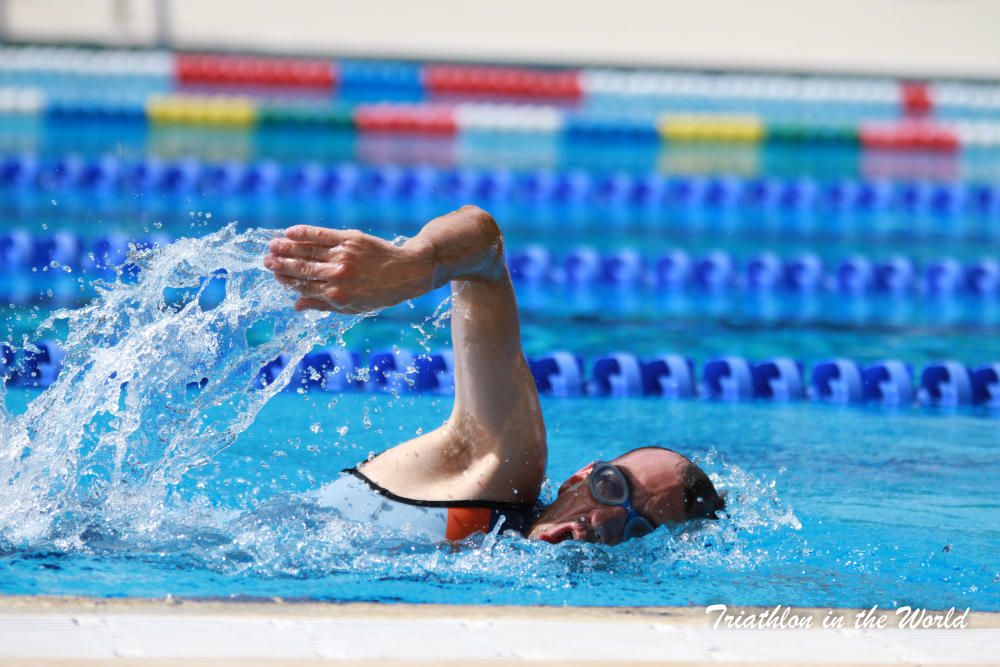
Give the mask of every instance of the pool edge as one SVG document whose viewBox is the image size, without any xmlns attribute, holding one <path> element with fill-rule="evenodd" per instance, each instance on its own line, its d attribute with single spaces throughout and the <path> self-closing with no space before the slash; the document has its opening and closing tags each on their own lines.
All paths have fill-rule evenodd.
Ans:
<svg viewBox="0 0 1000 667">
<path fill-rule="evenodd" d="M 982 648 L 1000 644 L 1000 612 L 972 612 L 965 630 L 852 629 L 850 619 L 844 631 L 822 629 L 822 619 L 832 613 L 852 619 L 861 609 L 787 608 L 791 614 L 814 619 L 811 629 L 718 629 L 703 607 L 535 607 L 260 600 L 105 598 L 62 596 L 0 596 L 0 664 L 12 667 L 31 665 L 102 665 L 111 662 L 124 665 L 293 665 L 326 662 L 369 665 L 503 665 L 541 660 L 551 667 L 574 664 L 601 665 L 647 664 L 698 665 L 738 662 L 741 666 L 780 665 L 996 664 Z M 730 612 L 766 612 L 774 607 L 731 607 Z"/>
<path fill-rule="evenodd" d="M 418 603 L 336 602 L 280 598 L 261 598 L 235 599 L 208 597 L 173 597 L 157 598 L 135 597 L 107 598 L 84 596 L 20 595 L 0 595 L 0 614 L 22 613 L 111 612 L 116 613 L 225 614 L 267 616 L 299 616 L 409 618 L 528 618 L 568 620 L 629 621 L 643 620 L 702 625 L 712 625 L 715 617 L 707 614 L 705 606 L 612 606 L 482 605 Z M 808 615 L 817 620 L 831 613 L 852 617 L 864 609 L 845 607 L 803 607 L 780 605 L 795 615 Z M 1000 612 L 971 610 L 968 617 L 968 628 L 1000 628 Z M 773 610 L 774 606 L 750 606 L 730 605 L 730 611 L 740 610 L 750 614 Z M 946 608 L 927 610 L 945 612 Z"/>
</svg>

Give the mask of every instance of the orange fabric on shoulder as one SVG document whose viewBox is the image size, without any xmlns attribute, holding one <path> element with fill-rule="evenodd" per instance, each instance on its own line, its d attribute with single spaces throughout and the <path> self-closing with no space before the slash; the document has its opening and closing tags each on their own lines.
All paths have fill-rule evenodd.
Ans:
<svg viewBox="0 0 1000 667">
<path fill-rule="evenodd" d="M 447 516 L 446 539 L 451 540 L 459 540 L 477 532 L 489 532 L 492 510 L 485 508 L 448 508 Z"/>
</svg>

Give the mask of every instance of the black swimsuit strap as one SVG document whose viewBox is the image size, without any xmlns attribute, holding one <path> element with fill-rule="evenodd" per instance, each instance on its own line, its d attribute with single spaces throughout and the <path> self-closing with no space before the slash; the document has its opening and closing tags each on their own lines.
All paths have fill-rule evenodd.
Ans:
<svg viewBox="0 0 1000 667">
<path fill-rule="evenodd" d="M 535 503 L 517 503 L 480 500 L 425 500 L 402 497 L 382 487 L 367 477 L 356 467 L 341 470 L 342 473 L 350 474 L 364 482 L 374 491 L 390 500 L 414 506 L 446 508 L 452 507 L 459 508 L 477 508 L 495 510 L 505 513 L 528 512 L 534 511 Z"/>
</svg>

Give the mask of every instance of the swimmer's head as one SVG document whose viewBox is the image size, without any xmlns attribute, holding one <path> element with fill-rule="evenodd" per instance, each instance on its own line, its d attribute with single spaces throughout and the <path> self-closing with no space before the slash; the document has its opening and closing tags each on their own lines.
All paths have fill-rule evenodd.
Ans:
<svg viewBox="0 0 1000 667">
<path fill-rule="evenodd" d="M 630 491 L 629 500 L 633 513 L 633 527 L 627 532 L 636 533 L 635 524 L 647 523 L 654 529 L 661 525 L 676 525 L 692 519 L 716 519 L 719 512 L 725 509 L 725 501 L 703 470 L 685 457 L 668 449 L 657 447 L 644 447 L 624 454 L 611 462 L 623 475 Z M 595 498 L 589 480 L 595 464 L 591 464 L 576 473 L 564 482 L 555 501 L 543 511 L 529 533 L 529 537 L 557 543 L 568 539 L 609 544 L 617 544 L 625 539 L 629 513 L 624 507 L 608 505 Z"/>
</svg>

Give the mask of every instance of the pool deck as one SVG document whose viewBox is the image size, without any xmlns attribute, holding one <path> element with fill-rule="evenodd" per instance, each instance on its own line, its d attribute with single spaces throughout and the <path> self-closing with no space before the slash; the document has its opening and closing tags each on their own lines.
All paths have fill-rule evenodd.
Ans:
<svg viewBox="0 0 1000 667">
<path fill-rule="evenodd" d="M 156 600 L 35 597 L 0 597 L 0 665 L 189 665 L 293 665 L 323 662 L 372 665 L 498 665 L 538 661 L 551 666 L 645 664 L 695 665 L 725 663 L 747 665 L 802 664 L 843 665 L 919 664 L 923 665 L 1000 664 L 1000 613 L 970 613 L 966 629 L 900 629 L 891 612 L 885 629 L 854 629 L 856 610 L 789 609 L 789 616 L 814 619 L 811 629 L 716 629 L 716 615 L 708 615 L 703 607 L 618 608 L 507 607 L 266 601 Z M 844 616 L 845 629 L 823 629 L 821 621 L 829 616 Z M 729 614 L 763 612 L 764 608 L 730 608 Z"/>
</svg>

